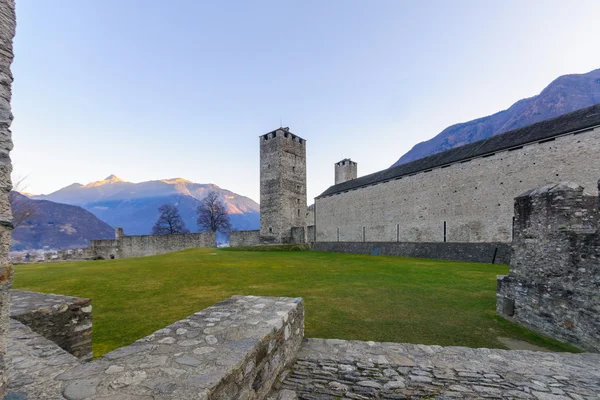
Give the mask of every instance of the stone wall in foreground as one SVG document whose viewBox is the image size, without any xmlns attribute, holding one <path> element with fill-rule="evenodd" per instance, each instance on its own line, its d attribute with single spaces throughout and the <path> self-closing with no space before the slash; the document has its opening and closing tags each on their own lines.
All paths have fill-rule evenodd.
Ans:
<svg viewBox="0 0 600 400">
<path fill-rule="evenodd" d="M 600 243 L 598 197 L 584 193 L 583 188 L 576 184 L 562 183 L 527 192 L 515 199 L 514 209 L 515 213 L 513 251 L 509 275 L 498 278 L 497 303 L 497 313 L 547 336 L 570 343 L 586 350 L 600 352 Z"/>
<path fill-rule="evenodd" d="M 386 256 L 398 256 L 472 262 L 503 264 L 509 264 L 510 260 L 510 245 L 505 243 L 425 243 L 355 242 L 317 242 L 311 245 L 311 250 L 321 251 L 347 253 L 356 254 L 370 254 Z"/>
<path fill-rule="evenodd" d="M 91 251 L 95 257 L 99 257 L 104 259 L 117 258 L 125 258 L 149 256 L 179 251 L 192 248 L 216 248 L 216 236 L 214 232 L 208 233 L 193 233 L 183 234 L 161 235 L 119 236 L 114 240 L 91 240 Z"/>
<path fill-rule="evenodd" d="M 13 379 L 10 387 L 11 399 L 44 399 L 93 400 L 99 399 L 146 400 L 157 399 L 190 400 L 194 399 L 213 400 L 237 399 L 252 400 L 264 399 L 271 389 L 279 374 L 294 361 L 304 335 L 304 311 L 302 299 L 247 296 L 235 296 L 157 331 L 128 346 L 120 348 L 88 363 L 76 364 L 70 355 L 52 349 L 52 344 L 45 341 L 21 324 L 14 322 L 8 372 Z"/>
<path fill-rule="evenodd" d="M 11 290 L 10 318 L 17 320 L 45 338 L 57 344 L 64 350 L 76 357 L 86 361 L 92 359 L 92 305 L 90 299 L 17 290 Z"/>
<path fill-rule="evenodd" d="M 15 7 L 14 0 L 0 0 L 0 398 L 3 398 L 6 388 L 6 370 L 5 363 L 6 339 L 9 321 L 9 291 L 12 284 L 12 276 L 13 270 L 9 256 L 12 227 L 12 216 L 10 204 L 8 198 L 8 193 L 12 187 L 10 176 L 12 169 L 9 153 L 13 148 L 10 127 L 13 117 L 11 110 L 11 87 L 13 79 L 10 67 L 13 60 L 13 48 L 12 43 L 16 28 Z"/>
</svg>

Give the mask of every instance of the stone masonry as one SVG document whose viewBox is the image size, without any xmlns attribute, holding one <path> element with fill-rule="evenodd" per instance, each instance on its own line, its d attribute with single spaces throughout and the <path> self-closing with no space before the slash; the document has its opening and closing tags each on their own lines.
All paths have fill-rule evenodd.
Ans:
<svg viewBox="0 0 600 400">
<path fill-rule="evenodd" d="M 579 354 L 431 346 L 414 344 L 350 341 L 331 339 L 304 339 L 304 313 L 302 299 L 235 296 L 162 329 L 130 345 L 113 351 L 94 361 L 84 363 L 16 320 L 11 320 L 7 359 L 9 382 L 7 400 L 98 400 L 234 399 L 253 400 L 338 400 L 426 398 L 431 399 L 512 399 L 565 400 L 600 399 L 600 354 L 585 353 Z"/>
<path fill-rule="evenodd" d="M 306 219 L 307 196 L 306 191 L 306 141 L 289 131 L 289 128 L 281 128 L 259 137 L 260 147 L 260 235 L 262 243 L 293 243 L 292 232 L 292 227 L 306 227 Z"/>
<path fill-rule="evenodd" d="M 92 258 L 110 259 L 115 258 L 125 258 L 149 256 L 168 253 L 193 248 L 216 248 L 216 234 L 212 232 L 158 235 L 147 235 L 125 236 L 122 228 L 116 228 L 115 240 L 91 240 L 91 248 Z"/>
<path fill-rule="evenodd" d="M 508 275 L 499 277 L 497 295 L 497 313 L 538 332 L 590 351 L 600 352 L 600 214 L 598 208 L 598 197 L 586 193 L 580 185 L 569 183 L 561 183 L 526 192 L 515 199 L 514 239 L 510 271 Z"/>
<path fill-rule="evenodd" d="M 247 230 L 245 231 L 231 231 L 229 241 L 230 247 L 249 246 L 255 246 L 260 244 L 260 230 Z"/>
<path fill-rule="evenodd" d="M 412 242 L 317 242 L 311 246 L 311 250 L 330 252 L 387 256 L 397 256 L 415 258 L 422 258 L 446 260 L 500 264 L 510 264 L 511 245 L 507 243 L 472 243 Z"/>
<path fill-rule="evenodd" d="M 283 372 L 267 400 L 305 400 L 428 399 L 510 399 L 567 400 L 600 399 L 600 354 L 578 354 L 489 349 L 476 349 L 461 347 L 447 347 L 410 344 L 314 339 L 307 339 L 299 353 L 297 362 L 289 369 Z"/>
<path fill-rule="evenodd" d="M 13 117 L 11 110 L 11 89 L 13 78 L 10 68 L 13 58 L 13 38 L 15 34 L 16 22 L 14 0 L 0 0 L 0 398 L 3 397 L 6 387 L 6 367 L 5 358 L 6 340 L 9 321 L 9 292 L 12 282 L 13 269 L 9 257 L 10 244 L 12 228 L 12 215 L 8 195 L 12 187 L 10 176 L 12 167 L 9 154 L 13 147 L 10 128 Z"/>
<path fill-rule="evenodd" d="M 7 400 L 86 400 L 150 400 L 233 399 L 258 400 L 266 397 L 278 375 L 293 362 L 304 336 L 304 312 L 302 299 L 235 296 L 164 328 L 128 346 L 117 349 L 91 362 L 81 363 L 69 354 L 16 321 L 11 324 L 8 358 L 8 367 L 10 382 Z"/>
<path fill-rule="evenodd" d="M 63 349 L 74 356 L 82 360 L 92 360 L 92 305 L 90 299 L 16 290 L 11 290 L 10 317 L 22 323 L 35 332 L 57 344 Z"/>
<path fill-rule="evenodd" d="M 543 141 L 531 143 L 479 157 L 464 160 L 384 181 L 374 183 L 364 187 L 354 188 L 316 199 L 316 242 L 444 242 L 444 231 L 447 242 L 511 242 L 512 236 L 513 199 L 529 189 L 563 181 L 577 182 L 587 188 L 590 193 L 596 194 L 596 184 L 600 167 L 600 126 L 589 130 L 567 134 Z"/>
</svg>

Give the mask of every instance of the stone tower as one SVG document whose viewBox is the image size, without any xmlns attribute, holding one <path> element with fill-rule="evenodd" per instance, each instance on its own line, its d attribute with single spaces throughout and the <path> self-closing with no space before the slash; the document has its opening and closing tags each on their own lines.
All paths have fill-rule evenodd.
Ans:
<svg viewBox="0 0 600 400">
<path fill-rule="evenodd" d="M 357 177 L 357 163 L 352 161 L 348 158 L 347 158 L 340 161 L 335 164 L 335 184 L 343 183 L 349 180 L 356 179 Z"/>
<path fill-rule="evenodd" d="M 260 233 L 261 241 L 265 243 L 292 243 L 298 241 L 292 239 L 292 227 L 305 227 L 306 223 L 307 196 L 306 191 L 306 141 L 298 136 L 290 132 L 288 128 L 280 128 L 259 137 L 260 145 Z"/>
</svg>

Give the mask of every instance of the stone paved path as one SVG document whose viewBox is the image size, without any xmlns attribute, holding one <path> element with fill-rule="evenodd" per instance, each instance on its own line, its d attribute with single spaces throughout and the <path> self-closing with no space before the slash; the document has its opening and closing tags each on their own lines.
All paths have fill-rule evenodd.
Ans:
<svg viewBox="0 0 600 400">
<path fill-rule="evenodd" d="M 280 376 L 277 388 L 269 395 L 269 400 L 403 399 L 410 398 L 453 399 L 513 399 L 566 400 L 600 399 L 600 354 L 578 354 L 467 348 L 317 339 L 310 339 L 302 345 L 296 364 Z"/>
</svg>

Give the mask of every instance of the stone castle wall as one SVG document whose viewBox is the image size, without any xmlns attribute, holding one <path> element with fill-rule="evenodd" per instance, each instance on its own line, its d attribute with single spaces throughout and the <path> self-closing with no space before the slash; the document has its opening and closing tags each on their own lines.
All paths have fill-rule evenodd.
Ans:
<svg viewBox="0 0 600 400">
<path fill-rule="evenodd" d="M 9 290 L 12 284 L 13 269 L 9 259 L 10 243 L 12 228 L 12 216 L 10 204 L 8 198 L 8 193 L 12 187 L 10 175 L 12 171 L 12 167 L 9 152 L 13 148 L 10 127 L 13 117 L 11 110 L 11 88 L 13 79 L 10 67 L 13 60 L 13 48 L 12 44 L 16 26 L 15 7 L 14 0 L 0 0 L 0 398 L 3 398 L 6 390 L 6 371 L 5 364 L 6 342 L 9 320 Z"/>
<path fill-rule="evenodd" d="M 290 132 L 285 127 L 259 137 L 260 149 L 260 229 L 261 241 L 265 243 L 291 243 L 292 239 L 291 227 L 304 227 L 306 223 L 306 141 Z"/>
<path fill-rule="evenodd" d="M 216 248 L 216 234 L 211 232 L 209 233 L 195 233 L 167 235 L 151 235 L 129 236 L 121 236 L 115 240 L 93 240 L 91 243 L 91 251 L 94 257 L 100 257 L 104 259 L 117 258 L 124 258 L 149 256 L 168 253 L 193 248 Z"/>
<path fill-rule="evenodd" d="M 255 246 L 261 244 L 260 239 L 260 230 L 249 230 L 247 231 L 234 231 L 230 232 L 230 237 L 229 239 L 230 247 L 234 247 Z"/>
<path fill-rule="evenodd" d="M 398 256 L 416 258 L 422 258 L 446 260 L 500 264 L 509 264 L 511 251 L 508 243 L 445 243 L 435 242 L 429 243 L 401 242 L 317 242 L 310 246 L 312 250 L 318 251 L 387 256 Z"/>
<path fill-rule="evenodd" d="M 600 352 L 600 214 L 598 208 L 598 197 L 584 193 L 583 188 L 574 184 L 563 183 L 559 185 L 551 185 L 527 192 L 515 199 L 514 206 L 515 213 L 513 251 L 509 275 L 499 277 L 497 295 L 497 312 L 527 327 L 550 337 L 565 341 L 587 350 Z"/>
<path fill-rule="evenodd" d="M 528 189 L 562 181 L 575 181 L 595 192 L 597 173 L 600 169 L 600 127 L 576 134 L 570 134 L 481 157 L 426 171 L 342 193 L 316 199 L 316 228 L 317 242 L 444 242 L 444 224 L 446 227 L 446 242 L 511 242 L 513 199 Z"/>
</svg>

